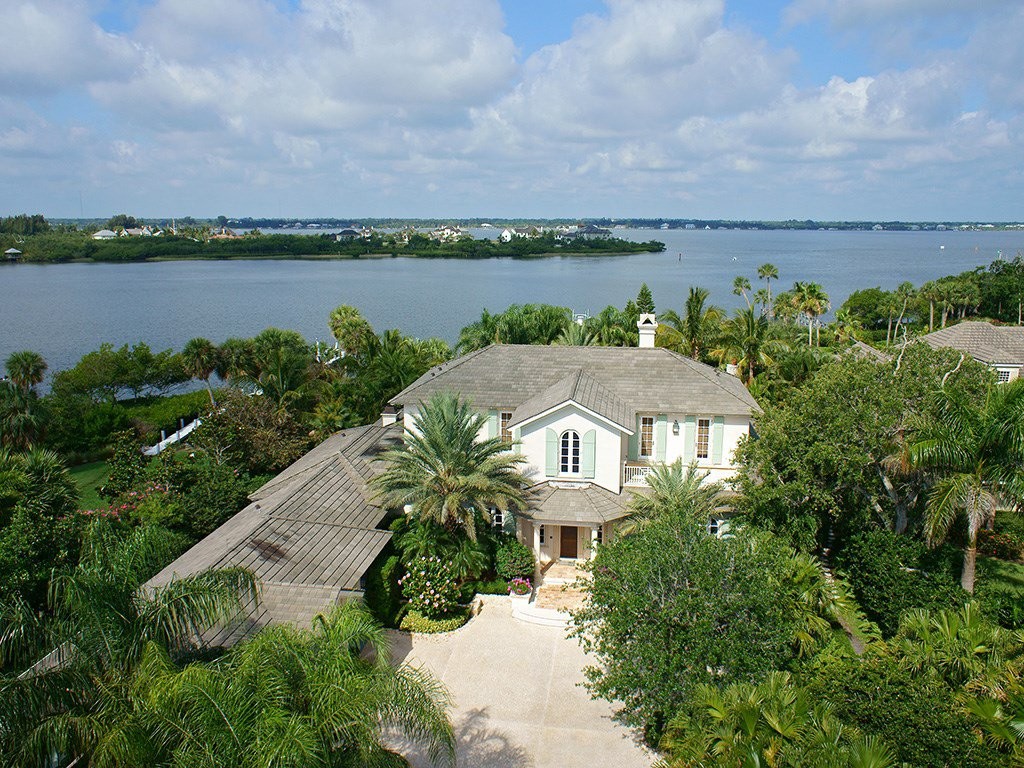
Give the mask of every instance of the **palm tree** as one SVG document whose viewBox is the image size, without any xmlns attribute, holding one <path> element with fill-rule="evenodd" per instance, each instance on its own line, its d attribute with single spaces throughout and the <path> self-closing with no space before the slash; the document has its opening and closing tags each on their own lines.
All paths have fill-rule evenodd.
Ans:
<svg viewBox="0 0 1024 768">
<path fill-rule="evenodd" d="M 908 304 L 910 301 L 915 299 L 917 295 L 915 288 L 911 282 L 905 281 L 898 286 L 894 294 L 895 298 L 900 305 L 900 311 L 896 322 L 894 340 L 899 334 L 899 329 L 905 316 Z"/>
<path fill-rule="evenodd" d="M 407 763 L 386 745 L 396 733 L 425 746 L 434 764 L 454 764 L 455 739 L 448 713 L 451 701 L 444 687 L 430 673 L 408 664 L 392 664 L 387 634 L 361 604 L 349 602 L 315 618 L 310 631 L 284 626 L 268 627 L 251 640 L 238 645 L 214 663 L 178 668 L 157 645 L 149 648 L 133 684 L 133 707 L 102 712 L 109 728 L 95 755 L 96 763 L 114 765 L 146 765 L 158 758 L 162 764 L 210 768 L 225 766 L 399 766 Z"/>
<path fill-rule="evenodd" d="M 704 765 L 795 767 L 813 765 L 828 768 L 885 768 L 896 765 L 894 754 L 879 740 L 862 736 L 836 718 L 829 704 L 816 700 L 793 680 L 789 673 L 774 671 L 761 683 L 734 683 L 723 690 L 707 685 L 698 687 L 686 708 L 671 721 L 660 745 L 667 756 L 662 768 Z"/>
<path fill-rule="evenodd" d="M 48 366 L 42 356 L 30 350 L 23 350 L 9 355 L 5 363 L 7 373 L 13 383 L 25 393 L 32 391 L 34 387 L 43 381 Z"/>
<path fill-rule="evenodd" d="M 484 309 L 480 319 L 462 328 L 456 347 L 457 351 L 463 354 L 481 349 L 498 341 L 498 332 L 497 323 L 500 316 L 491 314 L 488 310 Z"/>
<path fill-rule="evenodd" d="M 565 346 L 595 346 L 598 342 L 597 335 L 588 329 L 587 325 L 575 322 L 572 322 L 564 329 L 559 337 L 551 343 L 554 345 Z"/>
<path fill-rule="evenodd" d="M 331 311 L 328 320 L 328 326 L 343 352 L 347 356 L 359 355 L 365 351 L 375 334 L 372 326 L 355 307 L 348 305 L 340 305 Z"/>
<path fill-rule="evenodd" d="M 936 405 L 934 417 L 921 421 L 907 444 L 903 458 L 906 467 L 931 473 L 935 479 L 927 499 L 924 530 L 928 543 L 934 546 L 946 540 L 952 528 L 958 521 L 965 525 L 966 541 L 961 580 L 964 590 L 974 593 L 978 530 L 984 525 L 992 525 L 999 498 L 1015 505 L 1024 501 L 1024 380 L 1019 379 L 1009 383 L 990 385 L 982 402 L 961 392 L 943 388 L 935 395 Z"/>
<path fill-rule="evenodd" d="M 751 283 L 745 276 L 736 276 L 733 282 L 733 294 L 742 297 L 746 303 L 748 308 L 750 308 L 751 304 L 746 292 L 751 289 Z"/>
<path fill-rule="evenodd" d="M 684 353 L 696 360 L 701 360 L 717 335 L 724 317 L 724 310 L 714 305 L 706 305 L 710 294 L 706 288 L 690 286 L 683 317 L 670 310 L 663 315 L 661 320 L 681 334 L 685 348 Z"/>
<path fill-rule="evenodd" d="M 636 493 L 628 507 L 628 514 L 618 530 L 623 535 L 634 532 L 653 519 L 674 511 L 684 511 L 704 525 L 726 509 L 724 485 L 719 482 L 705 482 L 710 473 L 697 471 L 696 464 L 691 464 L 684 470 L 681 460 L 677 460 L 670 465 L 662 464 L 655 466 L 647 477 L 650 493 Z"/>
<path fill-rule="evenodd" d="M 0 759 L 6 765 L 47 765 L 59 755 L 69 764 L 87 760 L 105 734 L 101 712 L 116 705 L 148 648 L 155 647 L 175 657 L 195 651 L 202 632 L 237 615 L 242 606 L 256 599 L 256 583 L 251 573 L 238 569 L 207 571 L 143 593 L 142 583 L 177 553 L 178 542 L 164 530 L 148 526 L 136 528 L 120 540 L 108 525 L 97 522 L 87 532 L 79 562 L 74 568 L 53 575 L 47 612 L 37 613 L 19 599 L 0 607 L 0 661 L 16 675 L 0 678 Z"/>
<path fill-rule="evenodd" d="M 766 281 L 767 289 L 767 303 L 766 305 L 768 318 L 773 320 L 774 316 L 772 303 L 771 284 L 771 279 L 778 279 L 779 274 L 776 266 L 770 263 L 765 263 L 758 268 L 757 273 L 758 278 Z"/>
<path fill-rule="evenodd" d="M 0 381 L 0 447 L 21 451 L 28 450 L 37 444 L 43 436 L 45 425 L 45 420 L 40 401 L 34 391 L 22 389 L 12 381 Z"/>
<path fill-rule="evenodd" d="M 387 469 L 371 481 L 379 501 L 388 508 L 402 508 L 409 504 L 414 515 L 443 525 L 452 532 L 461 529 L 474 541 L 476 537 L 476 515 L 495 509 L 505 512 L 523 508 L 526 503 L 525 490 L 530 481 L 518 469 L 526 461 L 523 456 L 509 452 L 500 437 L 476 440 L 486 422 L 486 417 L 471 410 L 469 404 L 450 393 L 443 392 L 433 396 L 413 419 L 406 446 L 386 452 L 380 459 L 388 463 Z"/>
<path fill-rule="evenodd" d="M 718 341 L 718 345 L 710 354 L 721 363 L 735 359 L 740 373 L 740 377 L 749 388 L 758 372 L 774 364 L 776 355 L 789 349 L 790 345 L 781 335 L 774 324 L 770 323 L 766 318 L 757 314 L 752 308 L 737 310 L 734 316 L 722 325 L 722 335 Z"/>
<path fill-rule="evenodd" d="M 807 317 L 808 323 L 808 346 L 813 345 L 813 335 L 816 318 L 828 311 L 829 305 L 829 298 L 820 284 L 813 282 L 806 282 L 796 281 L 792 290 L 792 300 L 796 309 Z"/>
<path fill-rule="evenodd" d="M 210 340 L 197 336 L 186 343 L 182 351 L 182 356 L 185 372 L 193 378 L 197 378 L 203 381 L 208 389 L 211 405 L 217 405 L 209 379 L 215 371 L 220 363 L 220 353 L 217 347 Z"/>
</svg>

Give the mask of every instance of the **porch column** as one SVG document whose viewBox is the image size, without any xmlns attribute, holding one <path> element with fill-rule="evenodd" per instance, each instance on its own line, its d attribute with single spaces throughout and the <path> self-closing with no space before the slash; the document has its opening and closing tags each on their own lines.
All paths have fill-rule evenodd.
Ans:
<svg viewBox="0 0 1024 768">
<path fill-rule="evenodd" d="M 533 549 L 536 560 L 539 566 L 541 554 L 540 529 L 541 525 L 535 520 L 533 523 Z"/>
<path fill-rule="evenodd" d="M 590 546 L 591 558 L 593 558 L 596 553 L 596 549 L 598 542 L 598 536 L 599 526 L 591 527 L 591 539 Z"/>
</svg>

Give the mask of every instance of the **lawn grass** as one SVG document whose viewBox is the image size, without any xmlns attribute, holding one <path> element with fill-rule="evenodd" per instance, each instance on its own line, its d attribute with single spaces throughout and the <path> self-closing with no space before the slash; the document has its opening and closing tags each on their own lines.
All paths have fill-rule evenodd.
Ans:
<svg viewBox="0 0 1024 768">
<path fill-rule="evenodd" d="M 84 509 L 94 509 L 105 506 L 106 502 L 98 495 L 98 488 L 109 478 L 109 467 L 107 461 L 98 461 L 73 467 L 69 471 L 78 487 L 80 495 L 79 508 Z"/>
<path fill-rule="evenodd" d="M 981 579 L 999 589 L 1017 593 L 1024 597 L 1024 564 L 988 557 L 979 557 L 978 561 Z"/>
</svg>

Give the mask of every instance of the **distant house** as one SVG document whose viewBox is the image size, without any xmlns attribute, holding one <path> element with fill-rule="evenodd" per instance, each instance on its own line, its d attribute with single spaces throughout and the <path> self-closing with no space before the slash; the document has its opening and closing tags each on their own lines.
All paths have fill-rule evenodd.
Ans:
<svg viewBox="0 0 1024 768">
<path fill-rule="evenodd" d="M 458 226 L 450 225 L 445 225 L 434 230 L 429 233 L 428 237 L 433 240 L 444 243 L 457 241 L 463 237 L 464 233 Z"/>
<path fill-rule="evenodd" d="M 1024 327 L 1016 326 L 998 326 L 982 321 L 965 321 L 922 336 L 920 339 L 934 348 L 950 348 L 960 351 L 989 366 L 995 371 L 1000 382 L 1007 382 L 1018 378 L 1024 365 Z"/>
<path fill-rule="evenodd" d="M 14 247 L 8 249 L 4 252 L 6 257 L 8 261 L 13 262 L 20 260 L 22 256 L 22 252 Z"/>
<path fill-rule="evenodd" d="M 499 237 L 502 242 L 509 242 L 514 239 L 519 238 L 537 238 L 540 234 L 540 230 L 534 226 L 522 227 L 507 228 L 503 230 Z"/>
<path fill-rule="evenodd" d="M 119 236 L 117 233 L 111 230 L 107 229 L 101 229 L 95 233 L 92 237 L 97 240 L 104 240 L 113 239 Z"/>
<path fill-rule="evenodd" d="M 350 240 L 363 236 L 360 231 L 350 228 L 346 228 L 335 234 L 335 238 L 338 242 Z"/>
<path fill-rule="evenodd" d="M 211 230 L 210 239 L 238 239 L 242 237 L 238 232 L 225 226 L 226 227 L 218 227 Z"/>
<path fill-rule="evenodd" d="M 556 239 L 564 241 L 579 238 L 602 238 L 611 236 L 611 230 L 599 227 L 591 224 L 581 225 L 575 228 L 569 228 L 559 231 L 556 235 Z"/>
</svg>

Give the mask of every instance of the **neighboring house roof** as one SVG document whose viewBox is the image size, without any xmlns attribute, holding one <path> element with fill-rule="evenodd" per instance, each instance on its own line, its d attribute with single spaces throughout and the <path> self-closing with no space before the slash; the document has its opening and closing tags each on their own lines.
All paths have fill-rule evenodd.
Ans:
<svg viewBox="0 0 1024 768">
<path fill-rule="evenodd" d="M 111 230 L 107 229 L 103 229 L 98 231 L 92 235 L 93 239 L 111 239 L 117 237 L 117 233 Z"/>
<path fill-rule="evenodd" d="M 633 433 L 635 427 L 630 407 L 613 392 L 580 368 L 523 403 L 516 408 L 508 425 L 511 428 L 527 423 L 564 404 L 572 402 L 602 417 L 629 434 Z"/>
<path fill-rule="evenodd" d="M 627 506 L 633 495 L 629 490 L 617 495 L 595 484 L 587 484 L 581 487 L 565 487 L 555 483 L 545 482 L 533 487 L 530 494 L 531 501 L 529 510 L 523 516 L 542 521 L 578 523 L 604 523 L 624 517 L 627 513 Z"/>
<path fill-rule="evenodd" d="M 889 362 L 892 358 L 890 355 L 880 350 L 859 340 L 854 340 L 851 350 L 855 356 L 879 362 Z"/>
<path fill-rule="evenodd" d="M 965 321 L 922 336 L 921 340 L 936 349 L 944 347 L 952 348 L 970 355 L 980 361 L 991 365 L 1002 364 L 1019 366 L 1024 364 L 1024 327 L 1014 326 L 996 326 L 984 321 Z"/>
<path fill-rule="evenodd" d="M 259 607 L 249 606 L 240 622 L 219 631 L 211 643 L 228 643 L 268 623 L 292 622 L 306 626 L 316 614 L 327 610 L 344 596 L 360 589 L 360 579 L 391 537 L 391 532 L 377 528 L 387 513 L 371 502 L 368 481 L 384 468 L 371 462 L 383 451 L 402 444 L 403 426 L 399 423 L 385 427 L 373 425 L 337 433 L 252 494 L 253 502 L 147 582 L 149 588 L 211 568 L 238 566 L 250 569 L 260 582 L 261 600 Z"/>
<path fill-rule="evenodd" d="M 634 414 L 680 412 L 746 416 L 761 409 L 738 378 L 664 348 L 543 346 L 537 345 L 493 345 L 431 369 L 390 401 L 394 405 L 416 404 L 441 391 L 455 392 L 479 408 L 518 408 L 581 370 L 628 407 L 627 425 L 631 425 Z"/>
</svg>

